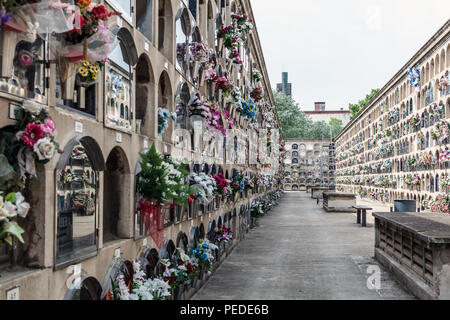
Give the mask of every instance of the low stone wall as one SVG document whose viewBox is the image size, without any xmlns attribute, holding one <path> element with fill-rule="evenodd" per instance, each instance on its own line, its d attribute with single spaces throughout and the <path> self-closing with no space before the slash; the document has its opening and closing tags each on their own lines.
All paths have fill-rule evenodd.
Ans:
<svg viewBox="0 0 450 320">
<path fill-rule="evenodd" d="M 355 194 L 349 193 L 341 193 L 330 191 L 323 191 L 323 208 L 328 212 L 356 212 L 356 209 L 351 207 L 356 205 L 356 198 Z"/>
<path fill-rule="evenodd" d="M 392 272 L 401 283 L 405 286 L 417 297 L 421 299 L 439 299 L 446 300 L 450 299 L 450 215 L 428 213 L 402 212 L 390 213 L 373 213 L 375 220 L 375 256 L 377 260 Z"/>
</svg>

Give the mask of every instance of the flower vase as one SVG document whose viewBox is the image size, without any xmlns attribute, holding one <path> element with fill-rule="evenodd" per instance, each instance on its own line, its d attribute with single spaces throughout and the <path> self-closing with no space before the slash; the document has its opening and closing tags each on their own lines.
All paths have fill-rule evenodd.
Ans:
<svg viewBox="0 0 450 320">
<path fill-rule="evenodd" d="M 224 42 L 224 38 L 218 38 L 218 42 L 217 49 L 219 50 L 217 50 L 220 54 L 222 51 L 222 50 Z"/>
<path fill-rule="evenodd" d="M 74 100 L 74 94 L 76 74 L 76 65 L 61 57 L 60 60 L 60 75 L 62 94 L 62 100 Z"/>
<path fill-rule="evenodd" d="M 199 86 L 204 86 L 205 82 L 204 68 L 202 67 L 201 67 L 198 73 L 199 81 Z"/>
<path fill-rule="evenodd" d="M 12 31 L 1 29 L 2 35 L 2 54 L 3 58 L 1 62 L 1 78 L 10 78 L 13 74 L 13 64 L 15 53 L 15 49 L 17 42 L 18 33 Z"/>
<path fill-rule="evenodd" d="M 143 119 L 136 119 L 136 133 L 140 135 L 141 134 L 142 120 Z"/>
<path fill-rule="evenodd" d="M 184 286 L 184 284 L 180 284 L 174 288 L 174 300 L 183 300 Z"/>
<path fill-rule="evenodd" d="M 192 77 L 195 78 L 198 76 L 199 76 L 200 63 L 198 61 L 194 60 L 192 66 Z M 200 78 L 199 79 L 200 81 Z"/>
</svg>

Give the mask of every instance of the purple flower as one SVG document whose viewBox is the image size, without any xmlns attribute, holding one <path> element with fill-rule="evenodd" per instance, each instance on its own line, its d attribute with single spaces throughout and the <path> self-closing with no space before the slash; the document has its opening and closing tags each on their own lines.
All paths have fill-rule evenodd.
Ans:
<svg viewBox="0 0 450 320">
<path fill-rule="evenodd" d="M 0 25 L 4 24 L 8 22 L 12 19 L 12 13 L 10 12 L 6 12 L 6 10 L 0 10 Z"/>
</svg>

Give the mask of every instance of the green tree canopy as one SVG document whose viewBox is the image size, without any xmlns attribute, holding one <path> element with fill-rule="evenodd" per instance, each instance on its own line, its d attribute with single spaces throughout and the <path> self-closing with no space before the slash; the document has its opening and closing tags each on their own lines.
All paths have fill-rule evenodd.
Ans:
<svg viewBox="0 0 450 320">
<path fill-rule="evenodd" d="M 372 89 L 370 93 L 366 95 L 365 99 L 357 101 L 359 102 L 355 104 L 349 104 L 349 108 L 352 112 L 352 114 L 351 119 L 352 119 L 358 114 L 360 110 L 362 110 L 365 105 L 381 90 L 379 89 Z"/>
<path fill-rule="evenodd" d="M 314 122 L 311 118 L 301 111 L 299 105 L 292 98 L 275 91 L 273 92 L 278 115 L 280 121 L 281 131 L 284 138 L 313 139 L 328 139 L 336 136 L 342 129 L 342 121 L 334 118 L 330 120 L 329 124 L 323 121 Z"/>
</svg>

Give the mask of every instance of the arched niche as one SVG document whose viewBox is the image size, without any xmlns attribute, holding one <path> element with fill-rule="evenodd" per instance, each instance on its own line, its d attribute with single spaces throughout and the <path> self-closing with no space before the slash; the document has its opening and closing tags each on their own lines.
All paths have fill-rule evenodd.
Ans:
<svg viewBox="0 0 450 320">
<path fill-rule="evenodd" d="M 94 253 L 97 249 L 98 242 L 96 230 L 96 224 L 98 208 L 99 172 L 105 170 L 103 156 L 101 150 L 96 141 L 92 137 L 76 137 L 67 143 L 55 169 L 56 189 L 57 231 L 56 256 L 56 265 L 58 266 L 69 262 L 89 253 Z"/>
<path fill-rule="evenodd" d="M 122 259 L 121 257 L 117 259 L 113 259 L 109 266 L 103 281 L 103 290 L 101 295 L 103 299 L 110 299 L 113 293 L 112 290 L 112 285 L 111 281 L 116 281 L 119 276 L 123 276 L 125 284 L 129 286 L 133 279 L 134 274 L 134 270 L 133 265 L 131 261 Z"/>
<path fill-rule="evenodd" d="M 159 263 L 160 260 L 158 251 L 154 248 L 150 249 L 146 248 L 147 249 L 143 250 L 139 258 L 142 268 L 146 273 L 147 277 L 152 279 L 156 277 Z"/>
<path fill-rule="evenodd" d="M 135 106 L 136 130 L 138 134 L 142 134 L 151 137 L 155 137 L 154 127 L 156 113 L 152 111 L 155 109 L 154 102 L 155 104 L 155 82 L 153 70 L 149 57 L 145 54 L 142 54 L 139 58 L 136 67 L 136 87 Z"/>
<path fill-rule="evenodd" d="M 84 276 L 80 278 L 81 284 L 75 288 L 70 288 L 64 297 L 64 300 L 102 300 L 102 286 L 96 278 L 92 277 L 84 277 Z"/>
<path fill-rule="evenodd" d="M 159 77 L 158 86 L 158 107 L 164 108 L 168 110 L 169 112 L 173 112 L 173 99 L 172 94 L 173 96 L 170 78 L 167 72 L 163 71 Z M 166 142 L 171 142 L 171 138 L 173 129 L 173 123 L 170 118 L 168 127 L 163 134 L 163 140 Z M 157 114 L 157 110 L 155 110 L 155 114 Z"/>
<path fill-rule="evenodd" d="M 215 242 L 216 236 L 216 232 L 215 230 L 217 225 L 215 220 L 213 220 L 209 222 L 208 228 L 208 232 L 206 236 L 209 241 L 213 243 Z"/>
<path fill-rule="evenodd" d="M 180 231 L 177 237 L 176 244 L 176 248 L 180 248 L 181 249 L 186 253 L 188 252 L 188 247 L 189 243 L 187 235 L 184 232 Z"/>
<path fill-rule="evenodd" d="M 189 43 L 191 35 L 193 30 L 192 19 L 188 9 L 187 9 L 183 3 L 180 3 L 175 19 L 175 26 L 176 48 L 176 68 L 185 75 L 188 69 L 190 56 Z"/>
<path fill-rule="evenodd" d="M 192 227 L 190 232 L 189 239 L 189 246 L 190 250 L 191 250 L 195 249 L 198 245 L 198 241 L 203 238 L 201 238 L 199 232 L 198 227 Z"/>
<path fill-rule="evenodd" d="M 194 100 L 197 96 L 199 99 L 199 95 L 197 93 L 193 93 L 191 96 L 188 84 L 184 82 L 180 82 L 178 86 L 175 98 L 175 108 L 177 116 L 176 125 L 176 129 L 188 129 L 189 111 L 189 102 Z"/>
<path fill-rule="evenodd" d="M 160 255 L 162 259 L 167 259 L 171 260 L 174 256 L 176 253 L 176 247 L 173 241 L 172 240 L 168 240 L 166 244 L 161 250 Z"/>
<path fill-rule="evenodd" d="M 131 179 L 129 163 L 126 155 L 122 148 L 116 146 L 110 153 L 106 162 L 106 168 L 104 176 L 103 222 L 103 243 L 105 243 L 122 238 L 131 238 L 133 235 L 133 210 L 131 209 L 130 194 L 133 189 L 131 185 Z"/>
</svg>

